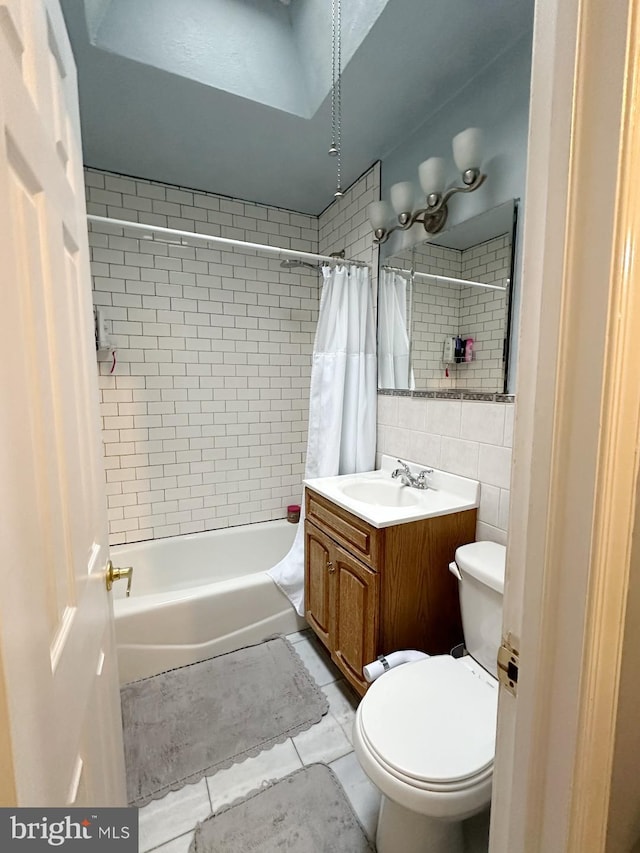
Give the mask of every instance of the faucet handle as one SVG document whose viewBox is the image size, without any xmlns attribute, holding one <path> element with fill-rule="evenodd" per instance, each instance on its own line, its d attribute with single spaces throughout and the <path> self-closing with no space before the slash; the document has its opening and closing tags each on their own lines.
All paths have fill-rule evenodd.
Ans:
<svg viewBox="0 0 640 853">
<path fill-rule="evenodd" d="M 421 469 L 418 474 L 416 478 L 416 482 L 419 487 L 426 488 L 427 484 L 426 480 L 427 476 L 433 473 L 433 469 Z"/>
<path fill-rule="evenodd" d="M 401 467 L 396 469 L 391 473 L 391 477 L 395 479 L 401 475 L 411 478 L 412 476 L 409 468 L 407 464 L 400 459 L 397 459 L 397 461 Z"/>
</svg>

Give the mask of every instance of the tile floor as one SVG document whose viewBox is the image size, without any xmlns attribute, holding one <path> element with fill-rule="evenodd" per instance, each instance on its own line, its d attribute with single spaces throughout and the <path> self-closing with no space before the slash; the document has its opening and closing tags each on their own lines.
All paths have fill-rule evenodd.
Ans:
<svg viewBox="0 0 640 853">
<path fill-rule="evenodd" d="M 330 766 L 340 781 L 360 821 L 370 838 L 374 840 L 379 802 L 379 793 L 361 770 L 352 748 L 351 729 L 358 698 L 343 678 L 311 631 L 307 630 L 287 636 L 312 676 L 325 693 L 329 701 L 329 711 L 322 721 L 287 741 L 201 781 L 152 802 L 140 810 L 140 853 L 153 850 L 159 853 L 187 853 L 197 823 L 225 804 L 244 796 L 259 787 L 264 781 L 279 779 L 309 763 L 322 762 Z"/>
</svg>

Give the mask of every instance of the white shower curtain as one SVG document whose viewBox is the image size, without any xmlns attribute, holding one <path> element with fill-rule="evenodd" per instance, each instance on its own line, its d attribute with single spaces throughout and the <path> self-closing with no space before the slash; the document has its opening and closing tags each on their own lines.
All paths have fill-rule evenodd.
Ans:
<svg viewBox="0 0 640 853">
<path fill-rule="evenodd" d="M 378 384 L 381 389 L 405 389 L 414 388 L 413 373 L 410 367 L 408 330 L 407 321 L 407 279 L 392 270 L 382 269 L 379 288 L 378 325 Z"/>
<path fill-rule="evenodd" d="M 305 478 L 324 477 L 372 470 L 375 465 L 376 431 L 376 354 L 374 308 L 370 276 L 367 267 L 323 267 L 323 287 L 313 353 L 310 392 L 309 423 Z M 304 503 L 293 547 L 283 560 L 270 570 L 269 574 L 289 598 L 299 614 L 304 616 Z"/>
</svg>

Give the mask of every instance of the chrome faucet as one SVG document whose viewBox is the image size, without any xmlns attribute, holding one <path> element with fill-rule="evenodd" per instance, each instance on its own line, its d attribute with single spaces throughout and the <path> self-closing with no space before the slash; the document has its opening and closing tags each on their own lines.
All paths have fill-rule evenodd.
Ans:
<svg viewBox="0 0 640 853">
<path fill-rule="evenodd" d="M 400 477 L 404 484 L 419 489 L 425 489 L 429 488 L 427 481 L 427 476 L 433 473 L 433 469 L 421 469 L 417 476 L 413 475 L 407 464 L 399 459 L 397 460 L 401 467 L 393 471 L 391 475 L 393 479 Z"/>
</svg>

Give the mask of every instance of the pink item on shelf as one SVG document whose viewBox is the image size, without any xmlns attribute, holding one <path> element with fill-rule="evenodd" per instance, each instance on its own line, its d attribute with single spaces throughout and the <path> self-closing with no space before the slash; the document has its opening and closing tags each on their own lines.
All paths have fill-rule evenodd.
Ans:
<svg viewBox="0 0 640 853">
<path fill-rule="evenodd" d="M 464 357 L 464 362 L 471 362 L 473 359 L 473 346 L 474 342 L 472 338 L 468 338 L 465 342 Z"/>
</svg>

